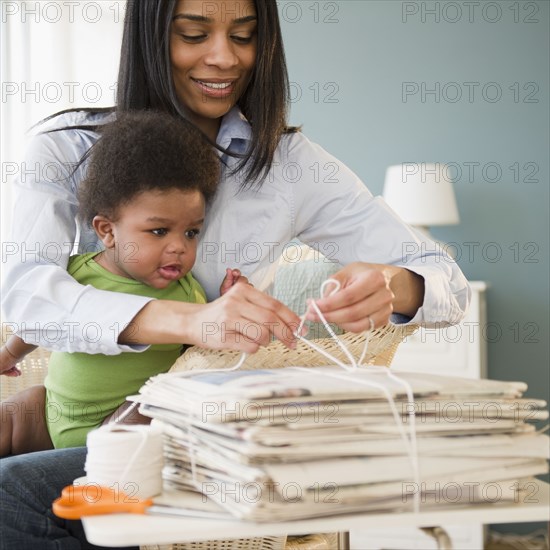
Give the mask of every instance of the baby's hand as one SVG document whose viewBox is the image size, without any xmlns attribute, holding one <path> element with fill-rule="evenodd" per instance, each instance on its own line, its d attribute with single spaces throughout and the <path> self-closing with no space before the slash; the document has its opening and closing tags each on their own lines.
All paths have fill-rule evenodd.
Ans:
<svg viewBox="0 0 550 550">
<path fill-rule="evenodd" d="M 12 355 L 8 352 L 4 345 L 0 350 L 0 374 L 5 376 L 16 377 L 22 374 L 19 368 L 16 367 L 18 360 Z"/>
<path fill-rule="evenodd" d="M 247 278 L 241 274 L 240 270 L 236 269 L 227 268 L 225 277 L 220 288 L 220 295 L 223 295 L 230 290 L 233 286 L 239 282 L 250 284 Z"/>
</svg>

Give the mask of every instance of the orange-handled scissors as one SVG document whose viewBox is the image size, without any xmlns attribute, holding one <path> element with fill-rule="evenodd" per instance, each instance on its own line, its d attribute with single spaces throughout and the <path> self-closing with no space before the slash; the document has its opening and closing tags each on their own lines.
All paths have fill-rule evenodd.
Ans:
<svg viewBox="0 0 550 550">
<path fill-rule="evenodd" d="M 131 497 L 120 491 L 116 491 L 108 487 L 91 484 L 80 486 L 71 485 L 64 488 L 60 497 L 53 502 L 52 507 L 54 514 L 65 519 L 79 519 L 85 516 L 118 513 L 129 513 L 144 514 L 153 504 L 152 499 L 141 500 Z"/>
</svg>

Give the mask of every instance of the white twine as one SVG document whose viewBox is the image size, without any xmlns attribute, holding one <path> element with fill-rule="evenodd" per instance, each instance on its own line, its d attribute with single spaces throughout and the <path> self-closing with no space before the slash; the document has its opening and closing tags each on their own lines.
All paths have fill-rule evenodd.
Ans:
<svg viewBox="0 0 550 550">
<path fill-rule="evenodd" d="M 408 382 L 391 373 L 389 368 L 385 367 L 380 368 L 365 366 L 366 370 L 382 373 L 405 388 L 407 394 L 409 423 L 409 437 L 406 435 L 402 420 L 396 408 L 395 400 L 384 385 L 371 381 L 354 378 L 353 382 L 378 389 L 382 391 L 387 400 L 395 422 L 406 449 L 410 462 L 416 487 L 421 488 L 419 469 L 413 392 Z M 332 330 L 316 303 L 313 299 L 310 303 L 325 328 L 350 360 L 350 365 L 345 364 L 325 350 L 300 335 L 300 331 L 304 323 L 307 312 L 301 317 L 302 321 L 295 336 L 348 372 L 355 372 L 361 367 L 367 352 L 370 333 L 374 329 L 374 324 L 370 318 L 370 328 L 365 335 L 365 344 L 359 360 L 355 360 L 345 345 Z M 329 296 L 339 291 L 341 287 L 339 282 L 333 279 L 327 279 L 321 286 L 320 293 L 322 299 L 327 285 L 331 283 L 335 285 Z M 322 371 L 317 371 L 314 373 L 334 378 L 349 380 L 348 376 Z M 416 491 L 413 500 L 414 510 L 417 514 L 420 510 L 420 491 Z M 297 367 L 311 374 L 312 369 Z"/>
<path fill-rule="evenodd" d="M 87 454 L 85 467 L 87 482 L 110 487 L 125 493 L 130 498 L 149 498 L 162 492 L 163 449 L 162 430 L 158 427 L 146 425 L 118 425 L 114 422 L 87 433 Z"/>
<path fill-rule="evenodd" d="M 409 437 L 407 437 L 403 423 L 396 406 L 395 400 L 385 385 L 376 382 L 353 378 L 353 383 L 370 387 L 380 390 L 388 402 L 393 418 L 405 447 L 410 462 L 415 484 L 419 488 L 421 487 L 416 438 L 416 427 L 414 421 L 414 407 L 409 406 L 409 418 L 411 418 Z M 348 375 L 318 370 L 315 370 L 315 374 L 347 381 L 351 380 Z M 410 403 L 414 403 L 411 386 L 406 381 L 399 378 L 394 375 L 388 376 L 394 379 L 407 388 L 407 395 Z M 417 514 L 420 510 L 420 498 L 419 491 L 416 491 L 413 496 L 414 510 Z M 387 367 L 383 367 L 379 370 L 375 367 L 366 367 L 365 371 L 371 371 L 376 370 L 380 372 L 388 371 Z M 306 372 L 311 373 L 312 369 L 301 367 L 295 367 Z"/>
<path fill-rule="evenodd" d="M 306 320 L 307 310 L 301 317 L 301 322 L 294 334 L 296 338 L 302 341 L 346 371 L 355 372 L 361 367 L 365 367 L 364 371 L 382 373 L 406 389 L 408 403 L 409 431 L 408 438 L 394 399 L 385 385 L 372 381 L 354 378 L 353 382 L 380 390 L 388 402 L 393 418 L 405 447 L 410 462 L 413 475 L 416 486 L 421 489 L 416 430 L 414 400 L 414 395 L 411 387 L 408 382 L 391 373 L 390 368 L 362 365 L 367 353 L 370 334 L 374 328 L 374 323 L 369 316 L 370 328 L 365 334 L 365 344 L 362 352 L 357 362 L 342 340 L 334 332 L 326 320 L 315 301 L 311 300 L 309 304 L 316 312 L 324 327 L 350 361 L 349 366 L 312 341 L 305 338 L 300 334 Z M 196 476 L 195 445 L 196 437 L 189 427 L 188 434 L 190 438 L 189 449 L 192 480 L 195 486 L 200 487 Z M 329 278 L 323 282 L 320 288 L 321 299 L 325 296 L 326 287 L 331 284 L 335 286 L 329 293 L 329 297 L 339 291 L 341 287 L 339 281 Z M 306 372 L 350 381 L 349 376 L 301 367 L 294 367 Z M 247 354 L 243 352 L 238 362 L 232 367 L 224 369 L 215 369 L 211 372 L 220 371 L 233 371 L 239 369 L 245 361 Z M 414 493 L 413 503 L 415 514 L 420 512 L 420 490 Z"/>
<path fill-rule="evenodd" d="M 303 341 L 318 352 L 342 368 L 346 370 L 354 370 L 358 365 L 346 346 L 327 323 L 325 319 L 314 300 L 311 300 L 310 304 L 323 322 L 324 326 L 329 334 L 337 343 L 346 356 L 350 361 L 353 367 L 352 369 L 347 365 L 334 357 L 312 341 L 305 338 L 300 334 L 306 321 L 307 310 L 300 318 L 301 322 L 294 333 L 295 337 Z M 341 287 L 339 281 L 329 278 L 322 283 L 320 289 L 321 297 L 324 297 L 326 287 L 332 283 L 336 287 L 330 292 L 329 296 L 337 292 Z M 233 371 L 237 370 L 242 366 L 248 355 L 247 353 L 243 352 L 237 363 L 233 367 L 218 369 L 213 369 L 208 372 L 225 371 Z M 370 320 L 371 325 L 365 336 L 365 344 L 359 362 L 360 366 L 367 352 L 370 333 L 373 328 L 373 322 Z"/>
</svg>

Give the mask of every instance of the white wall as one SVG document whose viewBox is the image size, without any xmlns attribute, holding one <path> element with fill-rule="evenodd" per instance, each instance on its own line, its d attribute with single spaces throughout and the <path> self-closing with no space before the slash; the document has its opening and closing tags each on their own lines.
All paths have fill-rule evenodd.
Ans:
<svg viewBox="0 0 550 550">
<path fill-rule="evenodd" d="M 10 181 L 33 168 L 23 165 L 25 133 L 30 126 L 47 116 L 63 109 L 86 106 L 113 106 L 125 4 L 124 0 L 80 1 L 4 1 L 0 2 L 2 33 L 1 66 L 2 95 L 0 108 L 1 126 L 1 232 L 2 240 L 6 239 L 11 217 Z"/>
</svg>

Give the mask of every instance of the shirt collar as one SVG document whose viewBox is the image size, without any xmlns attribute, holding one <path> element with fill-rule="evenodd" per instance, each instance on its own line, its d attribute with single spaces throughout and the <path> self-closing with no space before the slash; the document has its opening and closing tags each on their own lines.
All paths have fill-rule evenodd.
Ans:
<svg viewBox="0 0 550 550">
<path fill-rule="evenodd" d="M 245 117 L 237 106 L 234 106 L 222 119 L 216 142 L 219 146 L 232 152 L 238 153 L 242 153 L 246 152 L 252 137 L 250 125 Z"/>
</svg>

